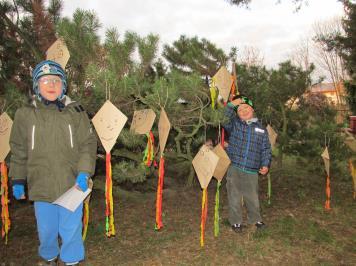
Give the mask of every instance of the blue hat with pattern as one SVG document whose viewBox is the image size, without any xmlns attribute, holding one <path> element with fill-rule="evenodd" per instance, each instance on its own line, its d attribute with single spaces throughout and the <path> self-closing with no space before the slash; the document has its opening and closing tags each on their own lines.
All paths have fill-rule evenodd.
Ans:
<svg viewBox="0 0 356 266">
<path fill-rule="evenodd" d="M 40 78 L 41 77 L 47 75 L 55 75 L 60 77 L 62 81 L 62 92 L 58 99 L 61 100 L 64 96 L 67 90 L 67 82 L 65 73 L 61 65 L 51 60 L 45 60 L 41 62 L 34 68 L 34 69 L 32 73 L 33 87 L 33 92 L 34 92 L 36 96 L 41 98 L 39 91 L 38 82 Z"/>
</svg>

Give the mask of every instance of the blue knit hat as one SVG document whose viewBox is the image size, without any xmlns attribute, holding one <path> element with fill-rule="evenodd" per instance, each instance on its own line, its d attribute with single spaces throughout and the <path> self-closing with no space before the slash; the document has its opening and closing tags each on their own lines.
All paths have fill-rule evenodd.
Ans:
<svg viewBox="0 0 356 266">
<path fill-rule="evenodd" d="M 49 60 L 45 60 L 45 61 L 40 62 L 34 69 L 32 73 L 33 87 L 33 91 L 37 97 L 42 98 L 39 92 L 38 82 L 40 78 L 41 77 L 47 75 L 55 75 L 60 77 L 62 82 L 62 92 L 58 99 L 59 100 L 63 99 L 64 96 L 67 90 L 67 82 L 65 73 L 61 65 L 53 61 Z"/>
</svg>

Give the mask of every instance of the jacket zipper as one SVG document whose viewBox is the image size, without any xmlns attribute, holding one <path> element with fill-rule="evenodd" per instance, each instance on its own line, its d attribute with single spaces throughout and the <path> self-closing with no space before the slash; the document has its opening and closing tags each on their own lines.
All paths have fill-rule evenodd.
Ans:
<svg viewBox="0 0 356 266">
<path fill-rule="evenodd" d="M 35 141 L 34 143 L 35 139 L 35 125 L 33 125 L 32 130 L 32 140 L 31 138 L 32 142 L 31 145 L 31 149 L 34 150 Z"/>
<path fill-rule="evenodd" d="M 73 144 L 72 129 L 70 124 L 68 125 L 69 129 L 70 137 L 71 148 L 73 148 Z"/>
</svg>

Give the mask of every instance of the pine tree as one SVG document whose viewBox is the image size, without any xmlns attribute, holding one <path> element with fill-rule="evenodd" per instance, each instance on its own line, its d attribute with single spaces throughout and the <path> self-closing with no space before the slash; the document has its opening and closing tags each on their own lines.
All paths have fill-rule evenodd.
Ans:
<svg viewBox="0 0 356 266">
<path fill-rule="evenodd" d="M 213 76 L 221 66 L 226 65 L 229 58 L 225 54 L 222 49 L 218 48 L 212 43 L 206 39 L 199 40 L 198 37 L 189 38 L 183 35 L 178 40 L 173 42 L 172 46 L 166 45 L 164 47 L 163 55 L 168 62 L 169 62 L 172 69 L 178 70 L 184 73 L 190 73 L 195 72 L 204 75 Z"/>
</svg>

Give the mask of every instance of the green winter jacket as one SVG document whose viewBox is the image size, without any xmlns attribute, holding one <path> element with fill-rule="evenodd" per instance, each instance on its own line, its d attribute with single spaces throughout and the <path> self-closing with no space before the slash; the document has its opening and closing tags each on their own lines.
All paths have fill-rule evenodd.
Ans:
<svg viewBox="0 0 356 266">
<path fill-rule="evenodd" d="M 58 108 L 55 104 L 46 105 L 39 101 L 34 100 L 31 105 L 25 106 L 17 110 L 12 129 L 10 138 L 11 156 L 9 176 L 12 177 L 13 184 L 27 182 L 29 199 L 33 201 L 38 201 L 53 202 L 76 183 L 76 175 L 80 172 L 86 172 L 93 176 L 95 168 L 97 145 L 97 140 L 86 113 L 79 103 L 73 102 L 66 96 L 63 109 L 60 112 Z"/>
</svg>

